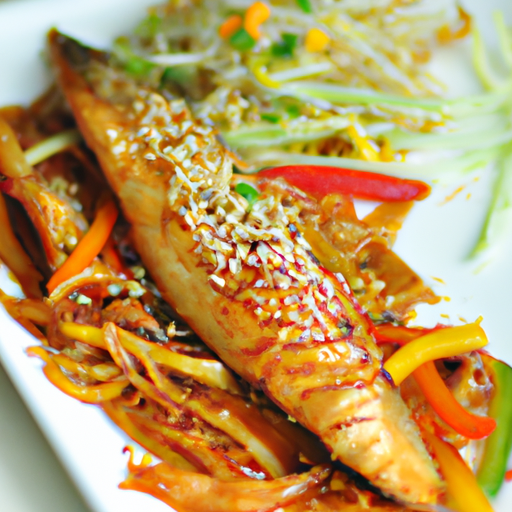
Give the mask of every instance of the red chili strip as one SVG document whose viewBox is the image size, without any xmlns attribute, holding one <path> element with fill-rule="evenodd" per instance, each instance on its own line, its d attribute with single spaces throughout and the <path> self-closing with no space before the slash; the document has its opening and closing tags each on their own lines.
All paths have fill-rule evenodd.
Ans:
<svg viewBox="0 0 512 512">
<path fill-rule="evenodd" d="M 397 201 L 422 200 L 430 194 L 430 186 L 422 181 L 403 179 L 375 173 L 328 166 L 304 165 L 290 165 L 270 168 L 260 171 L 257 175 L 269 178 L 275 178 L 282 177 L 292 185 L 316 197 L 322 197 L 331 193 L 338 193 L 352 196 L 361 199 L 392 202 Z"/>
<path fill-rule="evenodd" d="M 381 324 L 377 325 L 374 325 L 372 332 L 378 344 L 387 343 L 394 343 L 402 346 L 411 341 L 419 337 L 430 333 L 442 327 L 443 326 L 437 326 L 433 328 L 414 328 L 403 326 L 399 326 L 391 324 Z"/>
</svg>

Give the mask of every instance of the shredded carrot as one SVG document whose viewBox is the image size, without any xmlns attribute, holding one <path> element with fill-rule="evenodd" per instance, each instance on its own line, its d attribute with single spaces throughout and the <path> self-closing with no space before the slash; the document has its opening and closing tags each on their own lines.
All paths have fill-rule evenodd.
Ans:
<svg viewBox="0 0 512 512">
<path fill-rule="evenodd" d="M 113 201 L 109 201 L 99 208 L 96 217 L 89 230 L 85 235 L 65 262 L 53 275 L 47 285 L 47 289 L 51 294 L 57 286 L 78 274 L 88 267 L 99 254 L 109 237 L 118 215 L 118 211 Z"/>
<path fill-rule="evenodd" d="M 320 52 L 324 50 L 327 46 L 330 40 L 330 38 L 325 32 L 320 29 L 316 28 L 311 28 L 308 32 L 306 36 L 305 43 L 306 50 L 309 52 Z"/>
<path fill-rule="evenodd" d="M 133 274 L 132 270 L 127 267 L 124 262 L 121 255 L 120 255 L 115 243 L 111 236 L 107 241 L 101 252 L 102 259 L 107 265 L 117 272 L 125 275 L 129 279 L 133 279 Z"/>
<path fill-rule="evenodd" d="M 445 25 L 440 28 L 437 33 L 437 37 L 438 41 L 442 44 L 447 44 L 455 40 L 464 38 L 468 35 L 471 29 L 472 21 L 471 17 L 463 8 L 459 6 L 458 8 L 461 24 L 459 28 L 453 31 L 451 29 L 448 25 Z"/>
<path fill-rule="evenodd" d="M 232 15 L 227 18 L 222 24 L 219 29 L 219 33 L 220 37 L 226 39 L 233 35 L 238 29 L 242 27 L 243 23 L 243 18 L 239 15 Z"/>
<path fill-rule="evenodd" d="M 442 205 L 446 204 L 452 200 L 459 194 L 464 190 L 465 186 L 463 185 L 453 191 L 452 193 L 445 197 L 445 199 L 439 204 Z"/>
<path fill-rule="evenodd" d="M 493 418 L 475 415 L 468 412 L 454 397 L 439 374 L 433 362 L 429 360 L 413 372 L 413 376 L 420 387 L 425 397 L 434 410 L 439 416 L 443 420 L 458 433 L 470 439 L 481 439 L 486 437 L 492 433 L 496 427 L 496 422 Z"/>
<path fill-rule="evenodd" d="M 505 474 L 505 481 L 510 482 L 512 481 L 512 469 L 510 470 L 508 470 Z"/>
<path fill-rule="evenodd" d="M 260 26 L 270 17 L 271 11 L 268 5 L 263 2 L 257 1 L 250 6 L 247 10 L 245 15 L 244 26 L 245 29 L 249 34 L 252 37 L 256 40 L 260 38 L 261 35 L 260 30 Z"/>
</svg>

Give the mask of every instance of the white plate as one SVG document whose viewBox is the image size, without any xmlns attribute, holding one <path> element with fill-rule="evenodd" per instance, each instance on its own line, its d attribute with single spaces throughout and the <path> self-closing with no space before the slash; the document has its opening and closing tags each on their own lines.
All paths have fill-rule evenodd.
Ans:
<svg viewBox="0 0 512 512">
<path fill-rule="evenodd" d="M 508 256 L 512 254 L 512 237 L 502 245 L 491 261 L 468 262 L 466 256 L 479 230 L 490 195 L 489 173 L 477 172 L 461 182 L 434 186 L 432 196 L 415 206 L 400 234 L 395 250 L 426 280 L 438 294 L 452 299 L 433 306 L 420 308 L 419 323 L 430 324 L 438 322 L 461 323 L 461 317 L 470 321 L 482 315 L 484 319 L 483 325 L 491 341 L 490 350 L 496 356 L 512 363 L 512 342 L 509 338 L 510 309 L 509 292 L 512 288 L 512 267 Z M 151 497 L 139 493 L 118 490 L 117 486 L 126 476 L 126 458 L 120 453 L 129 440 L 95 407 L 82 404 L 64 395 L 50 384 L 42 374 L 39 361 L 26 357 L 24 350 L 34 340 L 0 309 L 0 359 L 27 405 L 92 510 L 96 512 L 134 511 L 169 512 L 169 508 Z M 19 0 L 0 3 L 0 105 L 27 102 L 43 91 L 49 80 L 49 75 L 40 57 L 46 31 L 53 26 L 106 47 L 113 36 L 130 28 L 141 16 L 151 0 L 126 1 L 122 0 Z M 470 65 L 469 43 L 465 42 L 439 56 L 436 66 L 453 89 L 466 92 L 477 87 Z M 512 5 L 508 0 L 468 1 L 466 3 L 492 40 L 491 12 L 500 7 L 512 23 Z M 497 512 L 509 512 L 512 501 L 512 484 L 506 485 L 495 504 Z M 465 190 L 445 205 L 442 200 L 462 184 Z M 0 273 L 0 285 L 6 283 L 5 272 Z M 441 278 L 445 284 L 440 284 L 435 278 Z"/>
</svg>

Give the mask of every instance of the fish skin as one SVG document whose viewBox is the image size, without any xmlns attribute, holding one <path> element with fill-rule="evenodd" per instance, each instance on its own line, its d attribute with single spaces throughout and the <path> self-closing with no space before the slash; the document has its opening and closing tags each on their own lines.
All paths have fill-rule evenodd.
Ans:
<svg viewBox="0 0 512 512">
<path fill-rule="evenodd" d="M 214 265 L 205 263 L 204 237 L 209 233 L 203 222 L 195 225 L 184 180 L 174 177 L 182 167 L 163 158 L 146 158 L 152 145 L 140 138 L 141 118 L 135 111 L 135 99 L 124 88 L 116 92 L 115 81 L 102 83 L 90 79 L 93 56 L 72 40 L 53 31 L 50 35 L 50 46 L 58 78 L 88 146 L 94 151 L 120 203 L 126 218 L 132 225 L 134 243 L 148 269 L 157 269 L 153 276 L 164 297 L 226 364 L 252 384 L 260 388 L 287 413 L 319 436 L 335 458 L 359 472 L 386 495 L 411 503 L 439 503 L 445 487 L 410 415 L 398 392 L 381 371 L 382 355 L 371 336 L 369 321 L 352 298 L 347 286 L 320 266 L 280 223 L 283 244 L 293 244 L 292 257 L 299 258 L 307 269 L 307 292 L 293 285 L 287 293 L 275 285 L 270 292 L 281 292 L 280 303 L 296 294 L 316 300 L 324 310 L 317 310 L 313 328 L 324 321 L 326 332 L 338 333 L 321 341 L 305 335 L 300 322 L 287 331 L 277 319 L 262 320 L 256 315 L 258 297 L 244 300 L 229 291 L 230 279 L 237 283 L 238 275 L 217 272 Z M 219 198 L 228 198 L 231 166 L 222 148 L 210 134 L 195 138 L 202 147 L 199 156 L 220 158 L 221 165 L 205 172 Z M 161 106 L 163 116 L 171 114 L 173 126 L 183 126 L 190 118 L 185 111 L 155 93 L 133 89 L 134 94 L 147 110 L 149 100 Z M 250 245 L 268 253 L 271 260 L 277 254 L 263 234 Z M 339 334 L 339 320 L 348 320 L 352 330 L 346 338 Z M 194 133 L 208 130 L 190 121 Z M 140 145 L 132 152 L 126 150 L 135 140 Z M 336 306 L 336 314 L 327 314 L 324 308 Z M 235 290 L 254 294 L 248 287 Z M 233 221 L 235 226 L 243 225 L 244 219 Z M 214 261 L 220 266 L 220 249 Z M 283 331 L 290 333 L 291 338 L 283 339 Z M 242 263 L 243 272 L 253 271 Z M 190 209 L 181 216 L 185 203 Z M 229 278 L 223 286 L 221 275 Z M 304 339 L 292 334 L 301 331 Z M 73 54 L 79 55 L 79 62 L 74 61 Z M 207 188 L 200 183 L 201 194 Z"/>
</svg>

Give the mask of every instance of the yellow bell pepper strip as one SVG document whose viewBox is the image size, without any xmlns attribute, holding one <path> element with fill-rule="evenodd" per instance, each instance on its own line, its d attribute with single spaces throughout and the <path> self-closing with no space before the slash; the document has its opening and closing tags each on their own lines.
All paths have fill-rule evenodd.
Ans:
<svg viewBox="0 0 512 512">
<path fill-rule="evenodd" d="M 104 205 L 99 208 L 95 218 L 89 230 L 84 236 L 71 254 L 64 263 L 53 275 L 47 284 L 47 288 L 50 293 L 54 291 L 57 286 L 80 273 L 91 264 L 98 255 L 109 238 L 118 215 L 118 211 L 113 201 L 107 201 Z"/>
<path fill-rule="evenodd" d="M 200 382 L 212 387 L 229 391 L 235 394 L 240 394 L 240 387 L 232 375 L 220 361 L 188 356 L 175 352 L 155 343 L 149 342 L 116 326 L 116 329 L 121 345 L 132 354 L 141 351 L 157 363 L 191 377 Z M 60 332 L 69 338 L 83 342 L 95 347 L 108 350 L 102 330 L 96 327 L 84 325 L 72 322 L 60 322 L 59 327 Z"/>
<path fill-rule="evenodd" d="M 512 404 L 510 398 L 510 391 L 512 387 L 512 368 L 482 351 L 480 353 L 485 366 L 495 387 L 495 391 L 489 407 L 489 415 L 495 419 L 497 424 L 496 430 L 485 440 L 484 454 L 477 472 L 477 480 L 485 492 L 492 497 L 496 496 L 506 476 L 508 459 L 512 449 Z M 508 471 L 509 478 L 512 472 Z"/>
<path fill-rule="evenodd" d="M 442 473 L 446 481 L 449 506 L 458 512 L 493 512 L 493 509 L 483 491 L 479 486 L 473 473 L 453 446 L 443 441 L 432 434 L 424 432 L 427 441 L 433 452 L 434 457 L 438 462 Z"/>
<path fill-rule="evenodd" d="M 426 399 L 439 416 L 443 420 L 458 433 L 470 439 L 481 439 L 490 435 L 496 429 L 496 421 L 491 417 L 485 417 L 474 415 L 465 410 L 453 396 L 440 376 L 433 362 L 429 360 L 413 372 L 413 376 L 420 387 Z M 402 346 L 422 336 L 437 331 L 443 327 L 439 326 L 432 329 L 418 328 L 411 328 L 403 326 L 395 326 L 391 324 L 382 324 L 374 327 L 374 335 L 378 343 L 396 343 Z"/>
<path fill-rule="evenodd" d="M 439 374 L 433 362 L 429 360 L 413 372 L 413 376 L 420 387 L 425 397 L 434 410 L 439 416 L 443 420 L 458 433 L 470 439 L 482 439 L 490 435 L 496 428 L 496 421 L 490 417 L 480 416 L 469 413 L 454 397 Z"/>
<path fill-rule="evenodd" d="M 59 329 L 61 333 L 69 338 L 86 343 L 94 347 L 107 350 L 107 345 L 104 339 L 102 330 L 96 327 L 70 322 L 61 322 L 59 325 Z"/>
<path fill-rule="evenodd" d="M 288 165 L 270 168 L 259 171 L 258 176 L 273 178 L 282 177 L 292 185 L 316 197 L 323 197 L 331 193 L 337 193 L 351 196 L 361 199 L 380 201 L 407 201 L 424 199 L 430 192 L 430 186 L 423 182 L 415 180 L 402 179 L 380 174 L 337 167 L 314 165 Z"/>
<path fill-rule="evenodd" d="M 261 1 L 257 1 L 250 6 L 245 13 L 244 26 L 245 29 L 251 37 L 258 41 L 261 35 L 260 30 L 260 26 L 270 17 L 271 11 L 268 5 Z"/>
<path fill-rule="evenodd" d="M 418 338 L 403 346 L 388 359 L 384 365 L 384 369 L 390 374 L 396 386 L 400 385 L 403 381 L 407 377 L 425 362 L 443 358 L 451 357 L 482 348 L 487 345 L 488 341 L 485 333 L 477 322 L 466 325 L 441 329 Z"/>
</svg>

